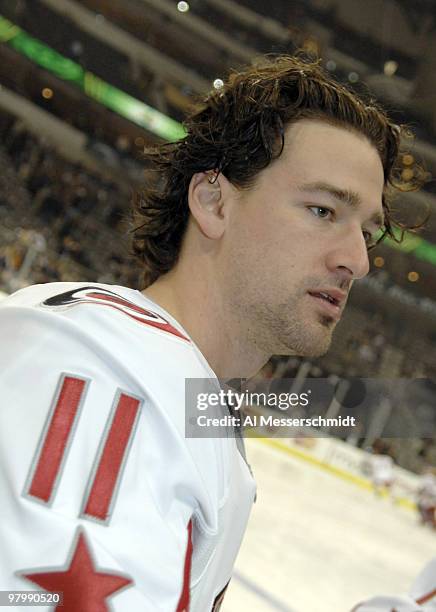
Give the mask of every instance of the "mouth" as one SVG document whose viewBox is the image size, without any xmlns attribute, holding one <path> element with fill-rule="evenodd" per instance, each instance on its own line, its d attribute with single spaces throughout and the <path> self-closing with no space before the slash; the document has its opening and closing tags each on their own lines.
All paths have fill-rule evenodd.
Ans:
<svg viewBox="0 0 436 612">
<path fill-rule="evenodd" d="M 339 291 L 335 290 L 336 291 L 330 291 L 308 292 L 308 293 L 317 303 L 321 307 L 324 312 L 330 315 L 333 319 L 339 320 L 341 316 L 343 308 L 344 299 L 344 295 Z"/>
</svg>

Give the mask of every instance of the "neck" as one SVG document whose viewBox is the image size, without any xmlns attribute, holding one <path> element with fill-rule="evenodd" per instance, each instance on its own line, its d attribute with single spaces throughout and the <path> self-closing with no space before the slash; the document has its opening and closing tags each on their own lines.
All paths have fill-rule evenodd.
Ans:
<svg viewBox="0 0 436 612">
<path fill-rule="evenodd" d="M 237 378 L 252 378 L 266 362 L 270 356 L 246 340 L 247 335 L 240 321 L 235 318 L 224 302 L 222 293 L 216 283 L 216 274 L 196 274 L 194 265 L 184 269 L 179 262 L 175 269 L 164 275 L 143 291 L 143 294 L 163 308 L 180 323 L 198 347 L 218 378 L 226 379 Z"/>
</svg>

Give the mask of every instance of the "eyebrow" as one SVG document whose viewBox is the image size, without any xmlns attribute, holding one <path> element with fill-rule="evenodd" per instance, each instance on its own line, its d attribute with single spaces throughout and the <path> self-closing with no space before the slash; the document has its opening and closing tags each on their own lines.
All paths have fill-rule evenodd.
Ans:
<svg viewBox="0 0 436 612">
<path fill-rule="evenodd" d="M 312 183 L 307 183 L 298 187 L 298 190 L 304 192 L 319 192 L 324 193 L 344 204 L 356 209 L 361 205 L 362 201 L 361 197 L 355 191 L 340 188 L 332 184 L 324 182 L 316 182 Z M 369 221 L 380 227 L 384 226 L 384 215 L 380 212 L 376 212 L 370 217 Z"/>
</svg>

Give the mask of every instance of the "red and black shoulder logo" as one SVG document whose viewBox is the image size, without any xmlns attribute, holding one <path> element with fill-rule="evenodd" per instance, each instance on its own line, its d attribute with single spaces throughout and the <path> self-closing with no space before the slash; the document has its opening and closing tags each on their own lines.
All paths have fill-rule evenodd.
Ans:
<svg viewBox="0 0 436 612">
<path fill-rule="evenodd" d="M 54 308 L 58 307 L 65 308 L 77 306 L 83 304 L 90 304 L 109 307 L 118 310 L 133 319 L 142 324 L 153 327 L 171 334 L 188 342 L 190 342 L 189 338 L 182 333 L 161 315 L 144 308 L 109 290 L 98 287 L 90 286 L 74 289 L 48 298 L 41 304 L 44 306 Z"/>
</svg>

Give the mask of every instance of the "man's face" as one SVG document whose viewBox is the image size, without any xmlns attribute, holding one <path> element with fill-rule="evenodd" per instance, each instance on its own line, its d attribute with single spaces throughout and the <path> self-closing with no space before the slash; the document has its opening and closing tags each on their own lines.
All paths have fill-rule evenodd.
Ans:
<svg viewBox="0 0 436 612">
<path fill-rule="evenodd" d="M 320 121 L 304 120 L 288 127 L 285 137 L 285 149 L 279 158 L 258 175 L 256 186 L 242 195 L 232 208 L 222 250 L 221 273 L 224 296 L 243 336 L 260 349 L 270 354 L 295 354 L 313 356 L 324 354 L 330 345 L 333 331 L 340 318 L 353 280 L 365 276 L 369 269 L 366 241 L 376 233 L 382 217 L 383 168 L 377 150 L 363 137 Z"/>
</svg>

